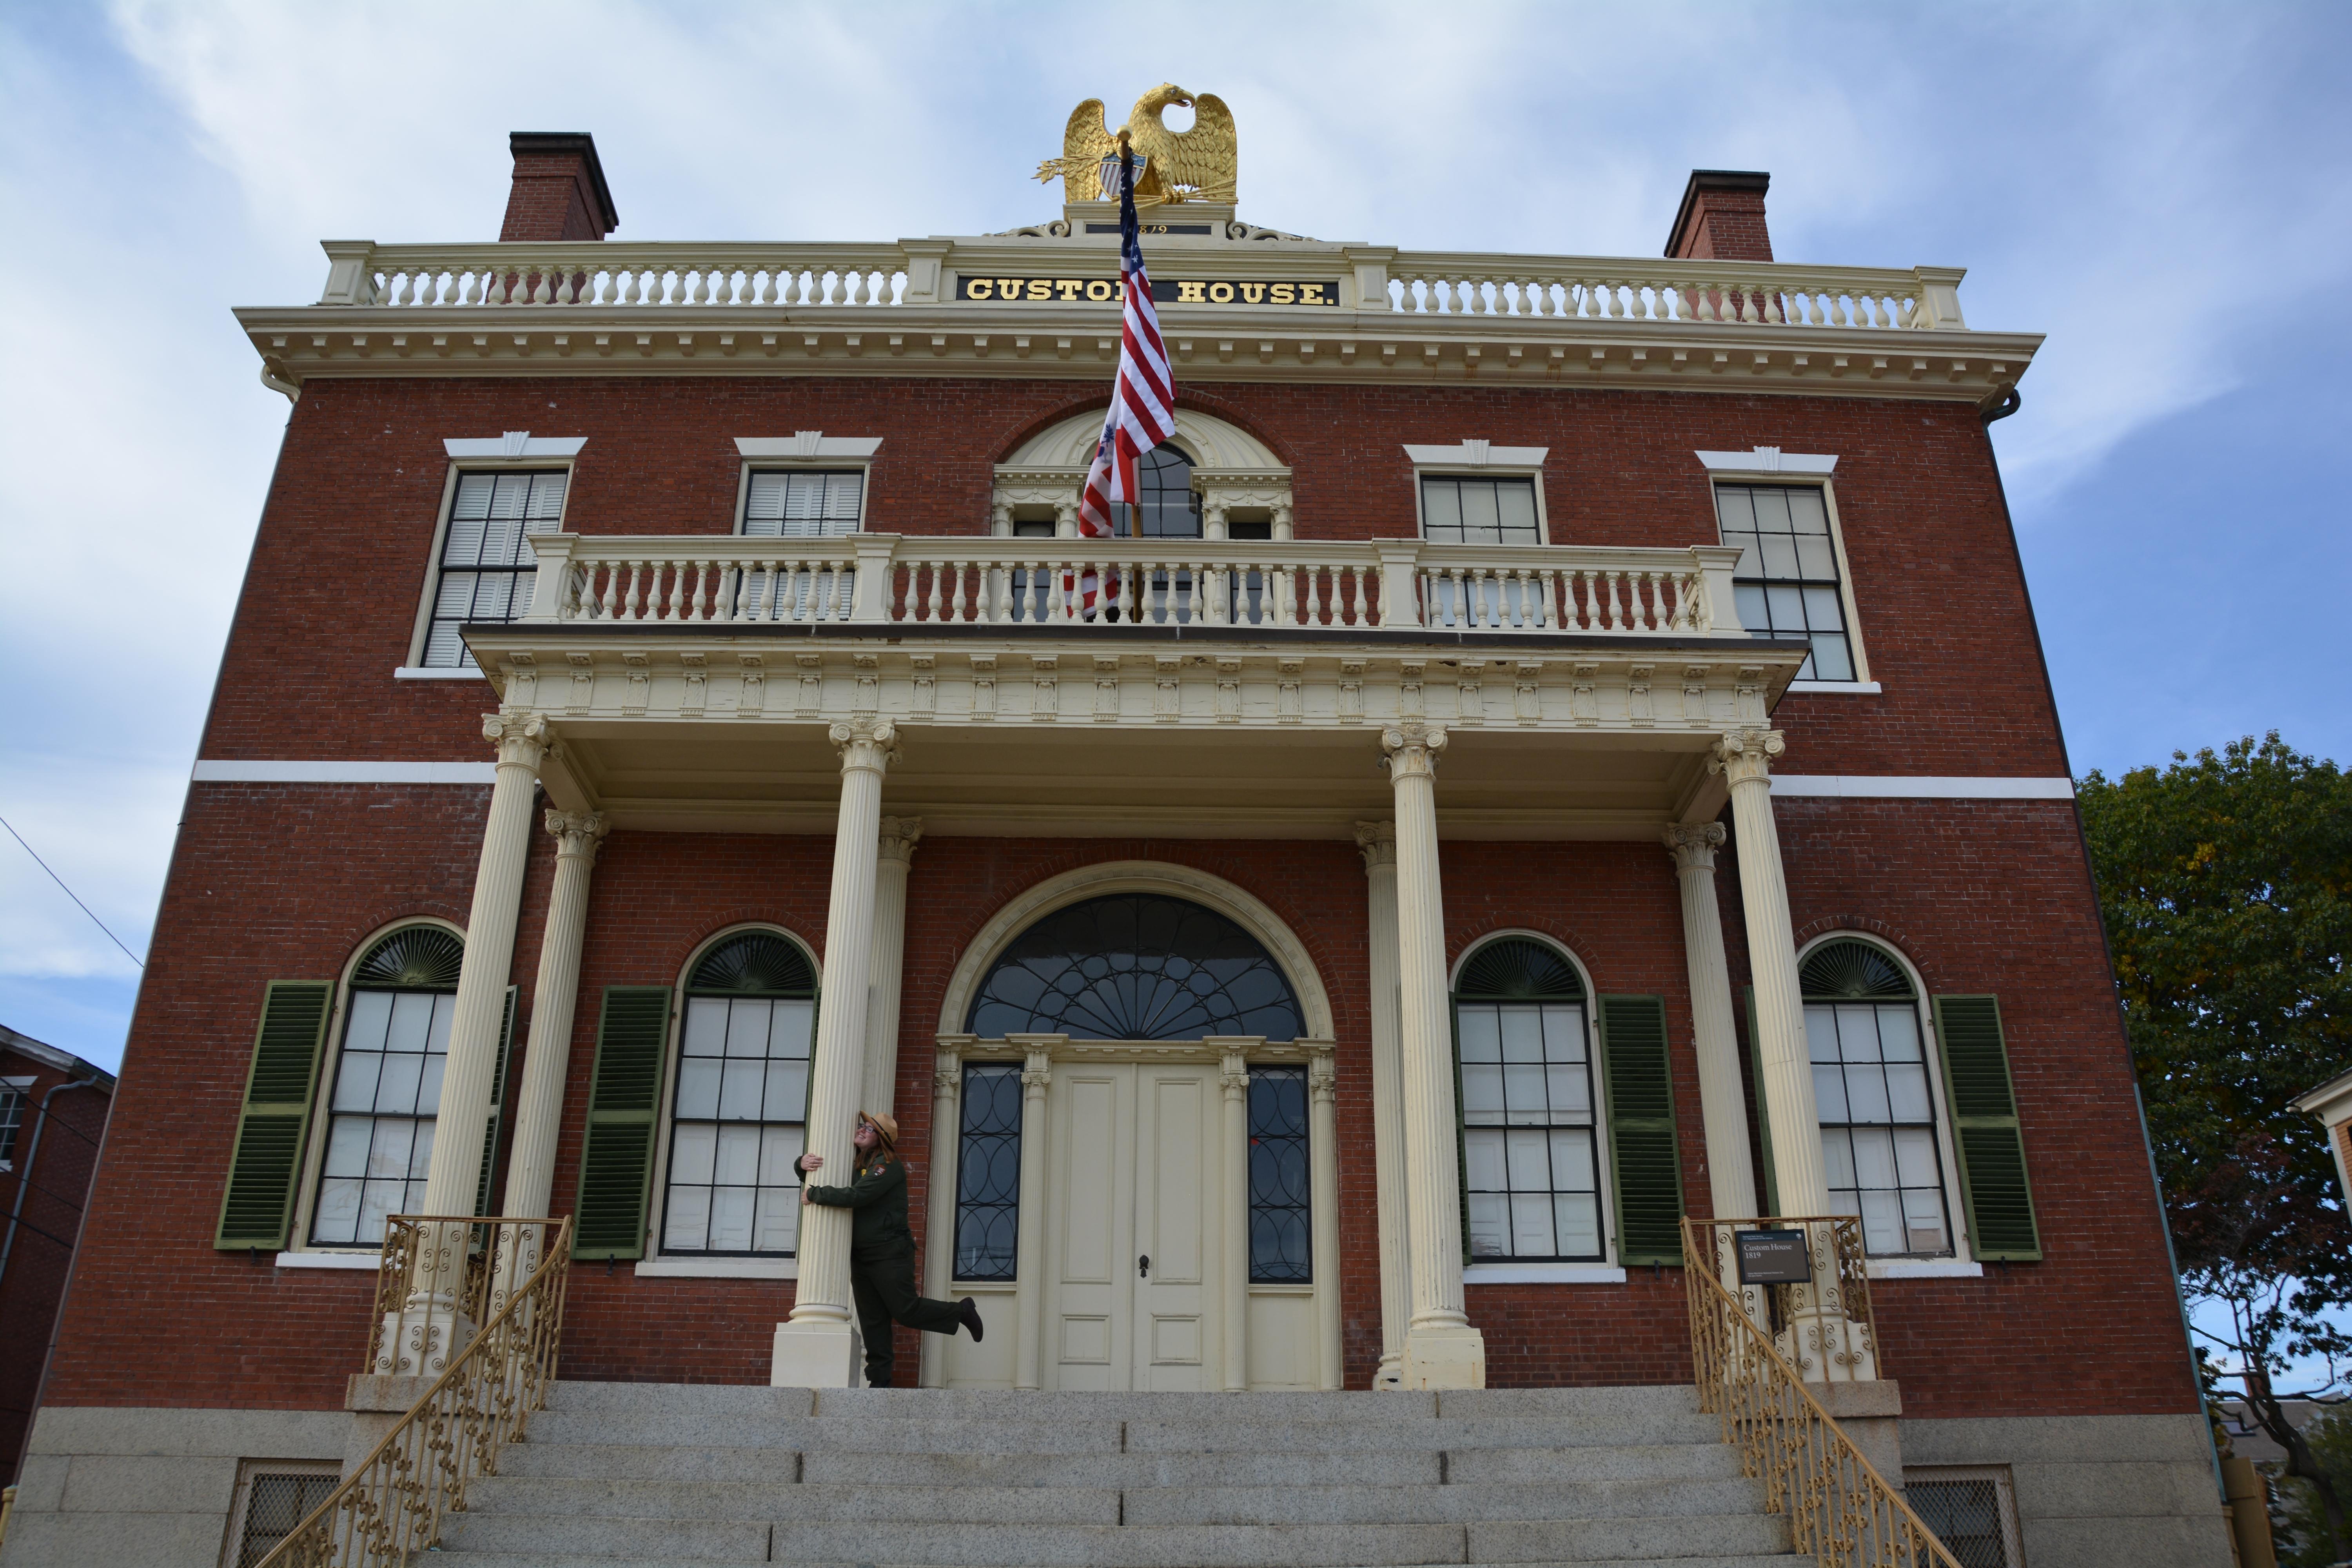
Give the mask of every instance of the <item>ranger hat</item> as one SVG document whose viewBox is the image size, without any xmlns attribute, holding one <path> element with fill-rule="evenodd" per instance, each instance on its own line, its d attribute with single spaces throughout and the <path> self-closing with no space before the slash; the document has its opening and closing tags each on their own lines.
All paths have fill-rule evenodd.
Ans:
<svg viewBox="0 0 2352 1568">
<path fill-rule="evenodd" d="M 895 1150 L 898 1131 L 898 1123 L 893 1116 L 886 1112 L 861 1111 L 858 1119 L 874 1126 L 887 1146 Z"/>
</svg>

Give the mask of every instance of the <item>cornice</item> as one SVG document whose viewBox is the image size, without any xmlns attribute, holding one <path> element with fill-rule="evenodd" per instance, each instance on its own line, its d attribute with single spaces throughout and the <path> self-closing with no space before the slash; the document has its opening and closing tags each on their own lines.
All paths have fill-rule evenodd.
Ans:
<svg viewBox="0 0 2352 1568">
<path fill-rule="evenodd" d="M 1118 355 L 1117 320 L 1092 305 L 947 303 L 878 307 L 478 306 L 447 308 L 333 305 L 242 308 L 234 312 L 263 362 L 264 378 L 296 389 L 312 378 L 692 375 L 978 377 L 1100 382 L 1109 375 Z M 2042 335 L 1937 329 L 1899 330 L 1563 317 L 1167 306 L 1161 324 L 1180 381 L 1559 386 L 1879 398 L 1986 404 L 2004 395 L 2030 365 Z"/>
</svg>

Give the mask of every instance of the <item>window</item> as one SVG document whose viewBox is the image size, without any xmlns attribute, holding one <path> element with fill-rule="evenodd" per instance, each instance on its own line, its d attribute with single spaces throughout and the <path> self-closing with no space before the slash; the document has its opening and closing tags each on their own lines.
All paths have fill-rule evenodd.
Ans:
<svg viewBox="0 0 2352 1568">
<path fill-rule="evenodd" d="M 460 473 L 445 536 L 422 662 L 425 668 L 478 668 L 459 637 L 459 627 L 469 622 L 506 622 L 527 613 L 535 584 L 536 558 L 527 541 L 527 535 L 554 531 L 560 527 L 569 476 L 563 470 Z"/>
<path fill-rule="evenodd" d="M 1601 1261 L 1604 1254 L 1594 1088 L 1584 986 L 1573 966 L 1558 951 L 1530 939 L 1505 937 L 1476 951 L 1462 967 L 1454 999 L 1468 1251 L 1471 1260 Z"/>
<path fill-rule="evenodd" d="M 1853 682 L 1857 677 L 1824 490 L 1819 487 L 1718 484 L 1716 489 L 1722 542 L 1743 552 L 1734 570 L 1735 600 L 1742 624 L 1756 637 L 1811 637 L 1812 650 L 1796 679 Z"/>
<path fill-rule="evenodd" d="M 1424 538 L 1434 542 L 1538 545 L 1542 542 L 1533 479 L 1425 476 L 1421 479 Z"/>
<path fill-rule="evenodd" d="M 958 1152 L 954 1279 L 977 1281 L 1009 1281 L 1016 1279 L 1020 1157 L 1024 1101 L 1020 1064 L 974 1064 L 965 1067 L 962 1082 L 961 1134 Z"/>
<path fill-rule="evenodd" d="M 836 537 L 858 532 L 862 517 L 863 469 L 753 471 L 750 477 L 740 532 L 747 536 L 798 538 Z"/>
<path fill-rule="evenodd" d="M 1307 1137 L 1307 1076 L 1304 1067 L 1268 1067 L 1250 1068 L 1248 1092 L 1249 1175 L 1249 1283 L 1305 1284 L 1312 1282 L 1310 1236 L 1310 1171 Z"/>
<path fill-rule="evenodd" d="M 1147 538 L 1200 538 L 1203 532 L 1199 496 L 1191 489 L 1192 459 L 1171 444 L 1162 443 L 1138 460 L 1138 480 L 1140 497 L 1137 509 L 1140 534 Z"/>
<path fill-rule="evenodd" d="M 12 1168 L 26 1096 L 24 1088 L 13 1084 L 0 1084 L 0 1170 Z"/>
<path fill-rule="evenodd" d="M 1832 1212 L 1862 1218 L 1865 1251 L 1873 1257 L 1936 1257 L 1953 1253 L 1929 1064 L 1916 990 L 1903 967 L 1879 948 L 1857 939 L 1838 939 L 1816 948 L 1801 965 L 1801 983 Z"/>
<path fill-rule="evenodd" d="M 796 1246 L 801 1187 L 791 1167 L 803 1151 L 809 1073 L 816 1005 L 816 971 L 805 952 L 779 934 L 753 931 L 723 942 L 697 964 L 688 981 L 677 1070 L 662 1247 L 664 1254 L 793 1256 Z"/>
<path fill-rule="evenodd" d="M 362 956 L 351 979 L 342 1041 L 328 1105 L 330 1119 L 310 1239 L 314 1246 L 381 1246 L 388 1215 L 420 1213 L 431 1156 L 463 945 L 458 936 L 438 926 L 415 926 L 390 932 Z"/>
<path fill-rule="evenodd" d="M 247 1472 L 241 1479 L 225 1563 L 230 1568 L 256 1568 L 340 1485 L 339 1468 L 331 1464 L 281 1461 L 248 1462 Z"/>
<path fill-rule="evenodd" d="M 966 1028 L 987 1039 L 1015 1032 L 1058 1033 L 1095 1040 L 1197 1040 L 1211 1036 L 1252 1036 L 1288 1042 L 1303 1032 L 1300 1009 L 1288 982 L 1265 949 L 1232 920 L 1202 906 L 1163 895 L 1129 893 L 1092 899 L 1047 914 L 1013 941 L 982 979 Z"/>
<path fill-rule="evenodd" d="M 1964 1568 L 2020 1568 L 2021 1562 L 2011 1473 L 2004 1467 L 1906 1467 L 1903 1473 L 1905 1495 L 1916 1512 Z"/>
</svg>

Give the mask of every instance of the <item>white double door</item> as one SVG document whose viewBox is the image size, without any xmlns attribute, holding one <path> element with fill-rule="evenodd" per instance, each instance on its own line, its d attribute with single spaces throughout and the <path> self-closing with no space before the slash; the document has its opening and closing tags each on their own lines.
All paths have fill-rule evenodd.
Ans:
<svg viewBox="0 0 2352 1568">
<path fill-rule="evenodd" d="M 1044 1366 L 1046 1387 L 1088 1390 L 1208 1390 L 1222 1387 L 1224 1326 L 1220 1310 L 1229 1238 L 1219 1216 L 1241 1206 L 1229 1188 L 1243 1173 L 1225 1171 L 1219 1069 L 1207 1063 L 1096 1063 L 1056 1062 L 1051 1096 Z"/>
</svg>

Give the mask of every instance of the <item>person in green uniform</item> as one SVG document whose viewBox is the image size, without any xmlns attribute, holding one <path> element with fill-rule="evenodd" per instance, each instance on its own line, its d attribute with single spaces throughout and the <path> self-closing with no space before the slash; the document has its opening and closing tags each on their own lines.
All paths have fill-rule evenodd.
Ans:
<svg viewBox="0 0 2352 1568">
<path fill-rule="evenodd" d="M 908 1223 L 906 1169 L 895 1148 L 898 1127 L 888 1113 L 861 1112 L 853 1136 L 853 1182 L 845 1187 L 803 1184 L 803 1204 L 852 1209 L 851 1279 L 854 1300 L 865 1345 L 866 1386 L 891 1387 L 895 1363 L 891 1328 L 894 1321 L 918 1330 L 952 1335 L 959 1327 L 968 1329 L 976 1342 L 982 1339 L 983 1326 L 971 1296 L 952 1303 L 919 1297 L 914 1280 L 914 1241 Z M 803 1154 L 793 1167 L 803 1177 L 824 1166 L 822 1155 Z"/>
</svg>

